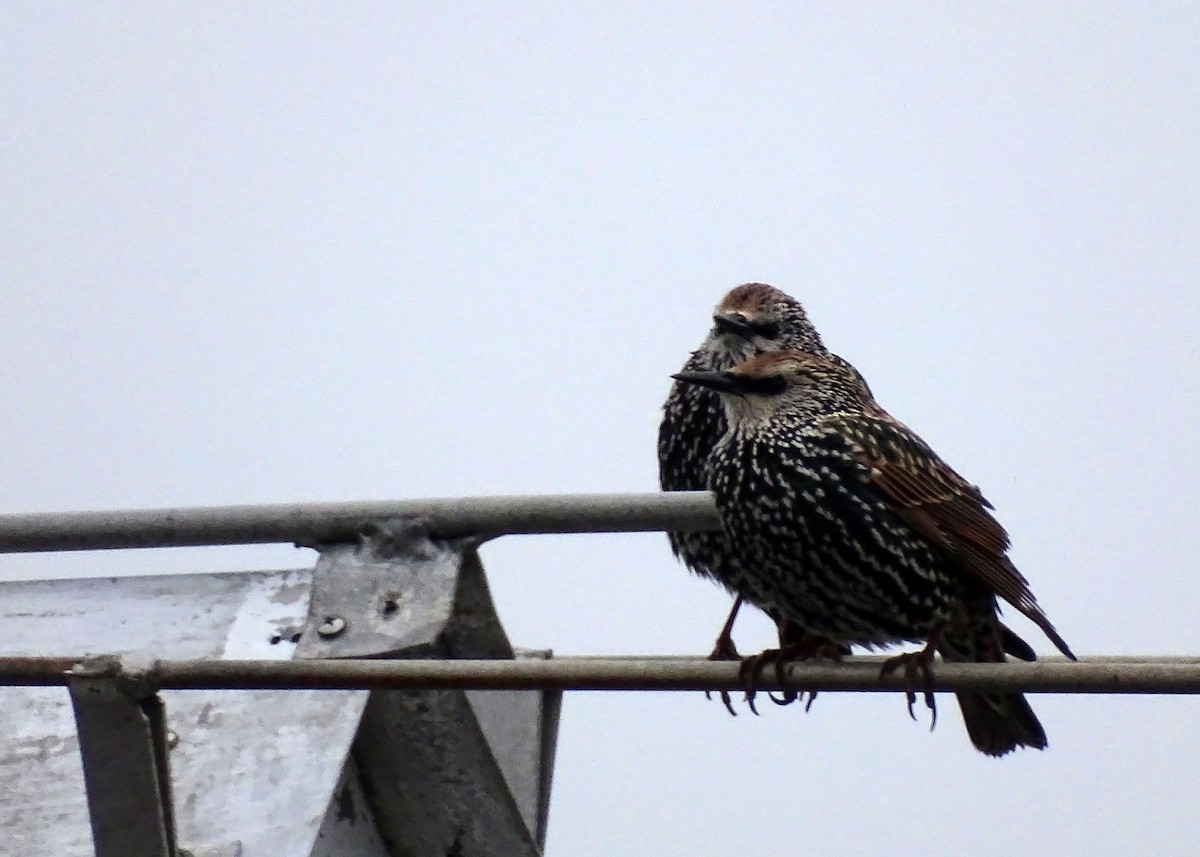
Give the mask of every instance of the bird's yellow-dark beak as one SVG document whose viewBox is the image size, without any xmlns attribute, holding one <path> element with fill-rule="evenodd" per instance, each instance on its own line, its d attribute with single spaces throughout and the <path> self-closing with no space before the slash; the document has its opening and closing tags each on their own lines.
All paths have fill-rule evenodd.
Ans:
<svg viewBox="0 0 1200 857">
<path fill-rule="evenodd" d="M 715 331 L 719 334 L 736 336 L 749 340 L 753 335 L 753 327 L 750 320 L 743 314 L 739 312 L 725 312 L 714 314 L 713 318 Z"/>
<path fill-rule="evenodd" d="M 680 382 L 699 386 L 718 391 L 731 392 L 737 392 L 739 386 L 736 379 L 727 373 L 723 373 L 707 371 L 683 372 L 670 376 Z"/>
</svg>

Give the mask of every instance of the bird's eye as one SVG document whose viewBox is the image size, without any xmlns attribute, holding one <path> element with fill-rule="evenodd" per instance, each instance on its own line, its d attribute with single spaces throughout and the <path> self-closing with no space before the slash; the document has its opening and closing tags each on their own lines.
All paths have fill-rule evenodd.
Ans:
<svg viewBox="0 0 1200 857">
<path fill-rule="evenodd" d="M 751 334 L 771 340 L 777 339 L 780 334 L 780 326 L 778 322 L 772 321 L 756 321 L 751 326 Z"/>
<path fill-rule="evenodd" d="M 714 334 L 719 335 L 729 335 L 746 336 L 751 329 L 751 325 L 747 321 L 744 316 L 739 313 L 714 315 Z"/>
<path fill-rule="evenodd" d="M 747 393 L 765 396 L 774 396 L 783 393 L 787 388 L 788 384 L 786 379 L 781 375 L 772 375 L 763 377 L 747 378 L 742 381 L 743 390 Z"/>
</svg>

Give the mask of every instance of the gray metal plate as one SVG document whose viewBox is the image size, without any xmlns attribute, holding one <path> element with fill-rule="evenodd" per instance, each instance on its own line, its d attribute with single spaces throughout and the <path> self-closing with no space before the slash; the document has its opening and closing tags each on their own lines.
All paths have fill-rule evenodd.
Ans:
<svg viewBox="0 0 1200 857">
<path fill-rule="evenodd" d="M 368 693 L 339 691 L 240 692 L 164 692 L 169 726 L 178 739 L 171 756 L 180 845 L 198 852 L 306 857 L 311 851 L 358 724 Z M 9 583 L 0 588 L 0 654 L 55 655 L 148 650 L 162 657 L 292 658 L 291 636 L 299 631 L 307 615 L 311 570 Z M 0 855 L 92 855 L 92 848 L 74 718 L 65 688 L 0 688 Z"/>
</svg>

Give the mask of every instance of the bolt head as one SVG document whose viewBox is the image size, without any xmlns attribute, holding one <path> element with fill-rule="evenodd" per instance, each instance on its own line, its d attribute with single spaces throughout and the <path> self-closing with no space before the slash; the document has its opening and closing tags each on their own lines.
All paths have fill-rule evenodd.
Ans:
<svg viewBox="0 0 1200 857">
<path fill-rule="evenodd" d="M 347 625 L 346 621 L 340 617 L 334 616 L 327 616 L 322 624 L 318 627 L 317 632 L 319 636 L 326 639 L 335 637 L 341 634 L 345 629 Z"/>
</svg>

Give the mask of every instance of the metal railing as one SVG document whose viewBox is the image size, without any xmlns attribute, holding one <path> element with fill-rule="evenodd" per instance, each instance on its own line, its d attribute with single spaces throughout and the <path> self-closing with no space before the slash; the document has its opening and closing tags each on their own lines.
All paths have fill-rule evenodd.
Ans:
<svg viewBox="0 0 1200 857">
<path fill-rule="evenodd" d="M 743 687 L 738 663 L 679 657 L 558 657 L 546 660 L 410 660 L 388 661 L 365 659 L 293 661 L 192 659 L 188 660 L 138 660 L 130 671 L 141 685 L 154 690 L 239 689 L 392 689 L 631 691 L 740 691 Z M 977 664 L 937 662 L 933 668 L 933 688 L 937 691 L 1020 691 L 1034 693 L 1102 694 L 1200 694 L 1200 657 L 1111 657 L 1082 658 L 1076 663 L 1057 656 L 1033 663 Z M 770 669 L 754 685 L 760 690 L 875 692 L 906 690 L 903 674 L 880 676 L 881 657 L 852 657 L 841 663 L 787 665 L 782 685 Z M 35 686 L 64 686 L 85 658 L 37 657 L 1 657 L 0 685 Z"/>
<path fill-rule="evenodd" d="M 486 540 L 500 535 L 719 529 L 719 522 L 708 492 L 657 493 L 441 498 L 414 500 L 316 504 L 294 504 L 0 515 L 0 553 L 276 543 L 293 543 L 305 546 L 355 539 L 361 526 L 368 522 L 410 516 L 421 517 L 431 535 L 443 538 L 477 536 Z"/>
<path fill-rule="evenodd" d="M 139 654 L 88 656 L 0 657 L 0 686 L 66 686 L 74 708 L 96 853 L 102 857 L 179 857 L 170 784 L 168 721 L 158 691 L 211 689 L 452 690 L 585 691 L 743 691 L 740 664 L 689 657 L 528 657 L 513 659 L 331 659 L 309 656 L 296 660 L 157 659 Z M 0 515 L 0 553 L 280 543 L 323 548 L 317 571 L 342 554 L 359 555 L 344 544 L 363 538 L 372 549 L 390 533 L 388 522 L 403 521 L 395 533 L 419 531 L 446 544 L 462 538 L 448 572 L 463 574 L 463 551 L 474 557 L 474 542 L 515 534 L 717 529 L 719 523 L 708 492 L 450 498 L 381 502 Z M 1054 656 L 1034 663 L 971 664 L 935 662 L 931 690 L 1093 694 L 1200 694 L 1200 657 L 1083 657 L 1075 664 Z M 839 663 L 788 664 L 779 672 L 768 668 L 755 683 L 756 690 L 872 692 L 911 690 L 902 670 L 883 677 L 878 656 L 852 656 Z M 549 777 L 539 784 L 543 820 Z M 342 581 L 341 568 L 327 579 Z M 523 819 L 511 829 L 527 830 Z"/>
<path fill-rule="evenodd" d="M 287 504 L 91 512 L 0 515 L 0 553 L 267 543 L 311 545 L 355 539 L 368 522 L 418 516 L 433 536 L 442 538 L 479 537 L 525 534 L 717 529 L 719 524 L 709 492 L 656 493 L 443 498 L 328 504 Z M 218 661 L 156 661 L 151 684 L 158 688 L 401 688 L 616 690 L 739 690 L 738 665 L 683 658 L 557 658 L 547 661 Z M 937 664 L 933 673 L 936 690 L 1006 690 L 1065 693 L 1200 693 L 1200 658 L 1132 657 L 1086 658 L 1075 664 L 1053 658 L 1030 664 Z M 880 677 L 877 658 L 854 657 L 843 663 L 791 665 L 786 676 L 786 688 L 799 691 L 894 691 L 905 687 L 901 675 Z M 0 684 L 62 684 L 78 658 L 4 658 L 0 660 Z M 761 689 L 777 688 L 774 676 L 764 676 Z"/>
</svg>

